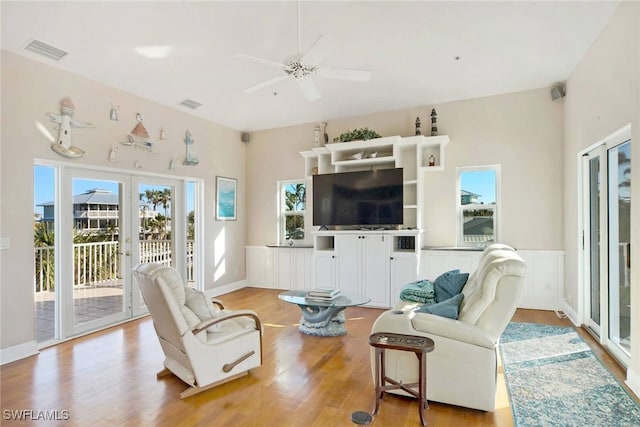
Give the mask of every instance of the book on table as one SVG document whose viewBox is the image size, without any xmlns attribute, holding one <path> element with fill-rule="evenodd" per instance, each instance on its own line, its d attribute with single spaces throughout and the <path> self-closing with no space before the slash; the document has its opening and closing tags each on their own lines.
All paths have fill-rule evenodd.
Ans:
<svg viewBox="0 0 640 427">
<path fill-rule="evenodd" d="M 319 289 L 314 289 L 307 292 L 306 298 L 310 300 L 321 301 L 330 301 L 338 297 L 342 293 L 338 290 L 334 289 L 321 288 L 317 288 Z"/>
</svg>

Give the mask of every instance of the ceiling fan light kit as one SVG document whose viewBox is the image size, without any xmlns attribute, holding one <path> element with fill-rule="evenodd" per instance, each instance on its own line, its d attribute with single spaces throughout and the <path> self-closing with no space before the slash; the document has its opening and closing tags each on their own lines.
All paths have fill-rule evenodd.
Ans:
<svg viewBox="0 0 640 427">
<path fill-rule="evenodd" d="M 300 13 L 300 4 L 298 0 L 297 9 L 298 20 L 297 25 L 298 46 L 296 54 L 286 58 L 283 62 L 279 62 L 240 53 L 235 54 L 234 57 L 248 59 L 273 67 L 279 68 L 284 71 L 284 75 L 277 76 L 245 89 L 243 93 L 252 93 L 291 77 L 296 80 L 306 99 L 311 102 L 322 97 L 313 79 L 316 76 L 333 79 L 362 82 L 366 82 L 371 79 L 372 71 L 368 70 L 323 68 L 319 66 L 323 56 L 317 52 L 322 50 L 321 43 L 323 35 L 319 36 L 305 53 L 301 54 Z"/>
</svg>

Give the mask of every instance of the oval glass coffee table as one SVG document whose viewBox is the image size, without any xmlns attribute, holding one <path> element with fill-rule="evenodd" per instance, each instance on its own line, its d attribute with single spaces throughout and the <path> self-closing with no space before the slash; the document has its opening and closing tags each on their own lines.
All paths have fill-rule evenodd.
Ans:
<svg viewBox="0 0 640 427">
<path fill-rule="evenodd" d="M 304 334 L 316 336 L 338 336 L 345 335 L 346 331 L 344 309 L 348 307 L 363 305 L 369 302 L 370 298 L 361 295 L 357 295 L 346 293 L 342 293 L 334 299 L 329 301 L 321 301 L 311 298 L 307 298 L 307 291 L 294 290 L 284 292 L 279 295 L 279 299 L 289 303 L 298 305 L 302 312 L 302 317 L 300 321 L 299 331 Z"/>
</svg>

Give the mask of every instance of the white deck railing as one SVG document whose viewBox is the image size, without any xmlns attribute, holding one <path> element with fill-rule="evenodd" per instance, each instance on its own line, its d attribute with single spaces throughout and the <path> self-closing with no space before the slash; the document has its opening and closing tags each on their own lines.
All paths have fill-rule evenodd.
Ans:
<svg viewBox="0 0 640 427">
<path fill-rule="evenodd" d="M 119 242 L 100 242 L 96 243 L 73 244 L 74 275 L 74 286 L 90 286 L 120 279 L 123 275 L 120 270 Z M 34 260 L 35 264 L 34 287 L 36 292 L 54 290 L 54 247 L 36 247 Z M 152 262 L 170 266 L 172 258 L 171 240 L 144 240 L 139 242 L 140 263 Z M 187 269 L 187 281 L 193 281 L 193 241 L 189 240 L 186 247 Z"/>
</svg>

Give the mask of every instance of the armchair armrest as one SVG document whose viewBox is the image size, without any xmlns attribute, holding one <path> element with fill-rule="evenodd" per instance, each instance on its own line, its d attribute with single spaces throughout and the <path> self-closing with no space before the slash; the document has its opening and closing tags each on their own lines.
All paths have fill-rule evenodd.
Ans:
<svg viewBox="0 0 640 427">
<path fill-rule="evenodd" d="M 224 305 L 222 301 L 216 298 L 211 298 L 211 301 L 212 303 L 220 308 L 220 310 L 224 310 L 225 309 Z"/>
<path fill-rule="evenodd" d="M 253 319 L 255 323 L 255 329 L 259 330 L 262 335 L 262 324 L 259 318 L 256 313 L 250 310 L 236 310 L 232 311 L 223 313 L 219 316 L 217 316 L 199 323 L 196 327 L 192 329 L 192 333 L 196 335 L 204 330 L 210 326 L 214 325 L 221 322 L 234 318 L 241 317 L 249 317 Z"/>
<path fill-rule="evenodd" d="M 439 336 L 470 344 L 492 349 L 496 347 L 496 340 L 488 333 L 476 326 L 464 322 L 426 313 L 406 313 L 411 319 L 411 323 L 414 329 L 427 334 Z"/>
</svg>

